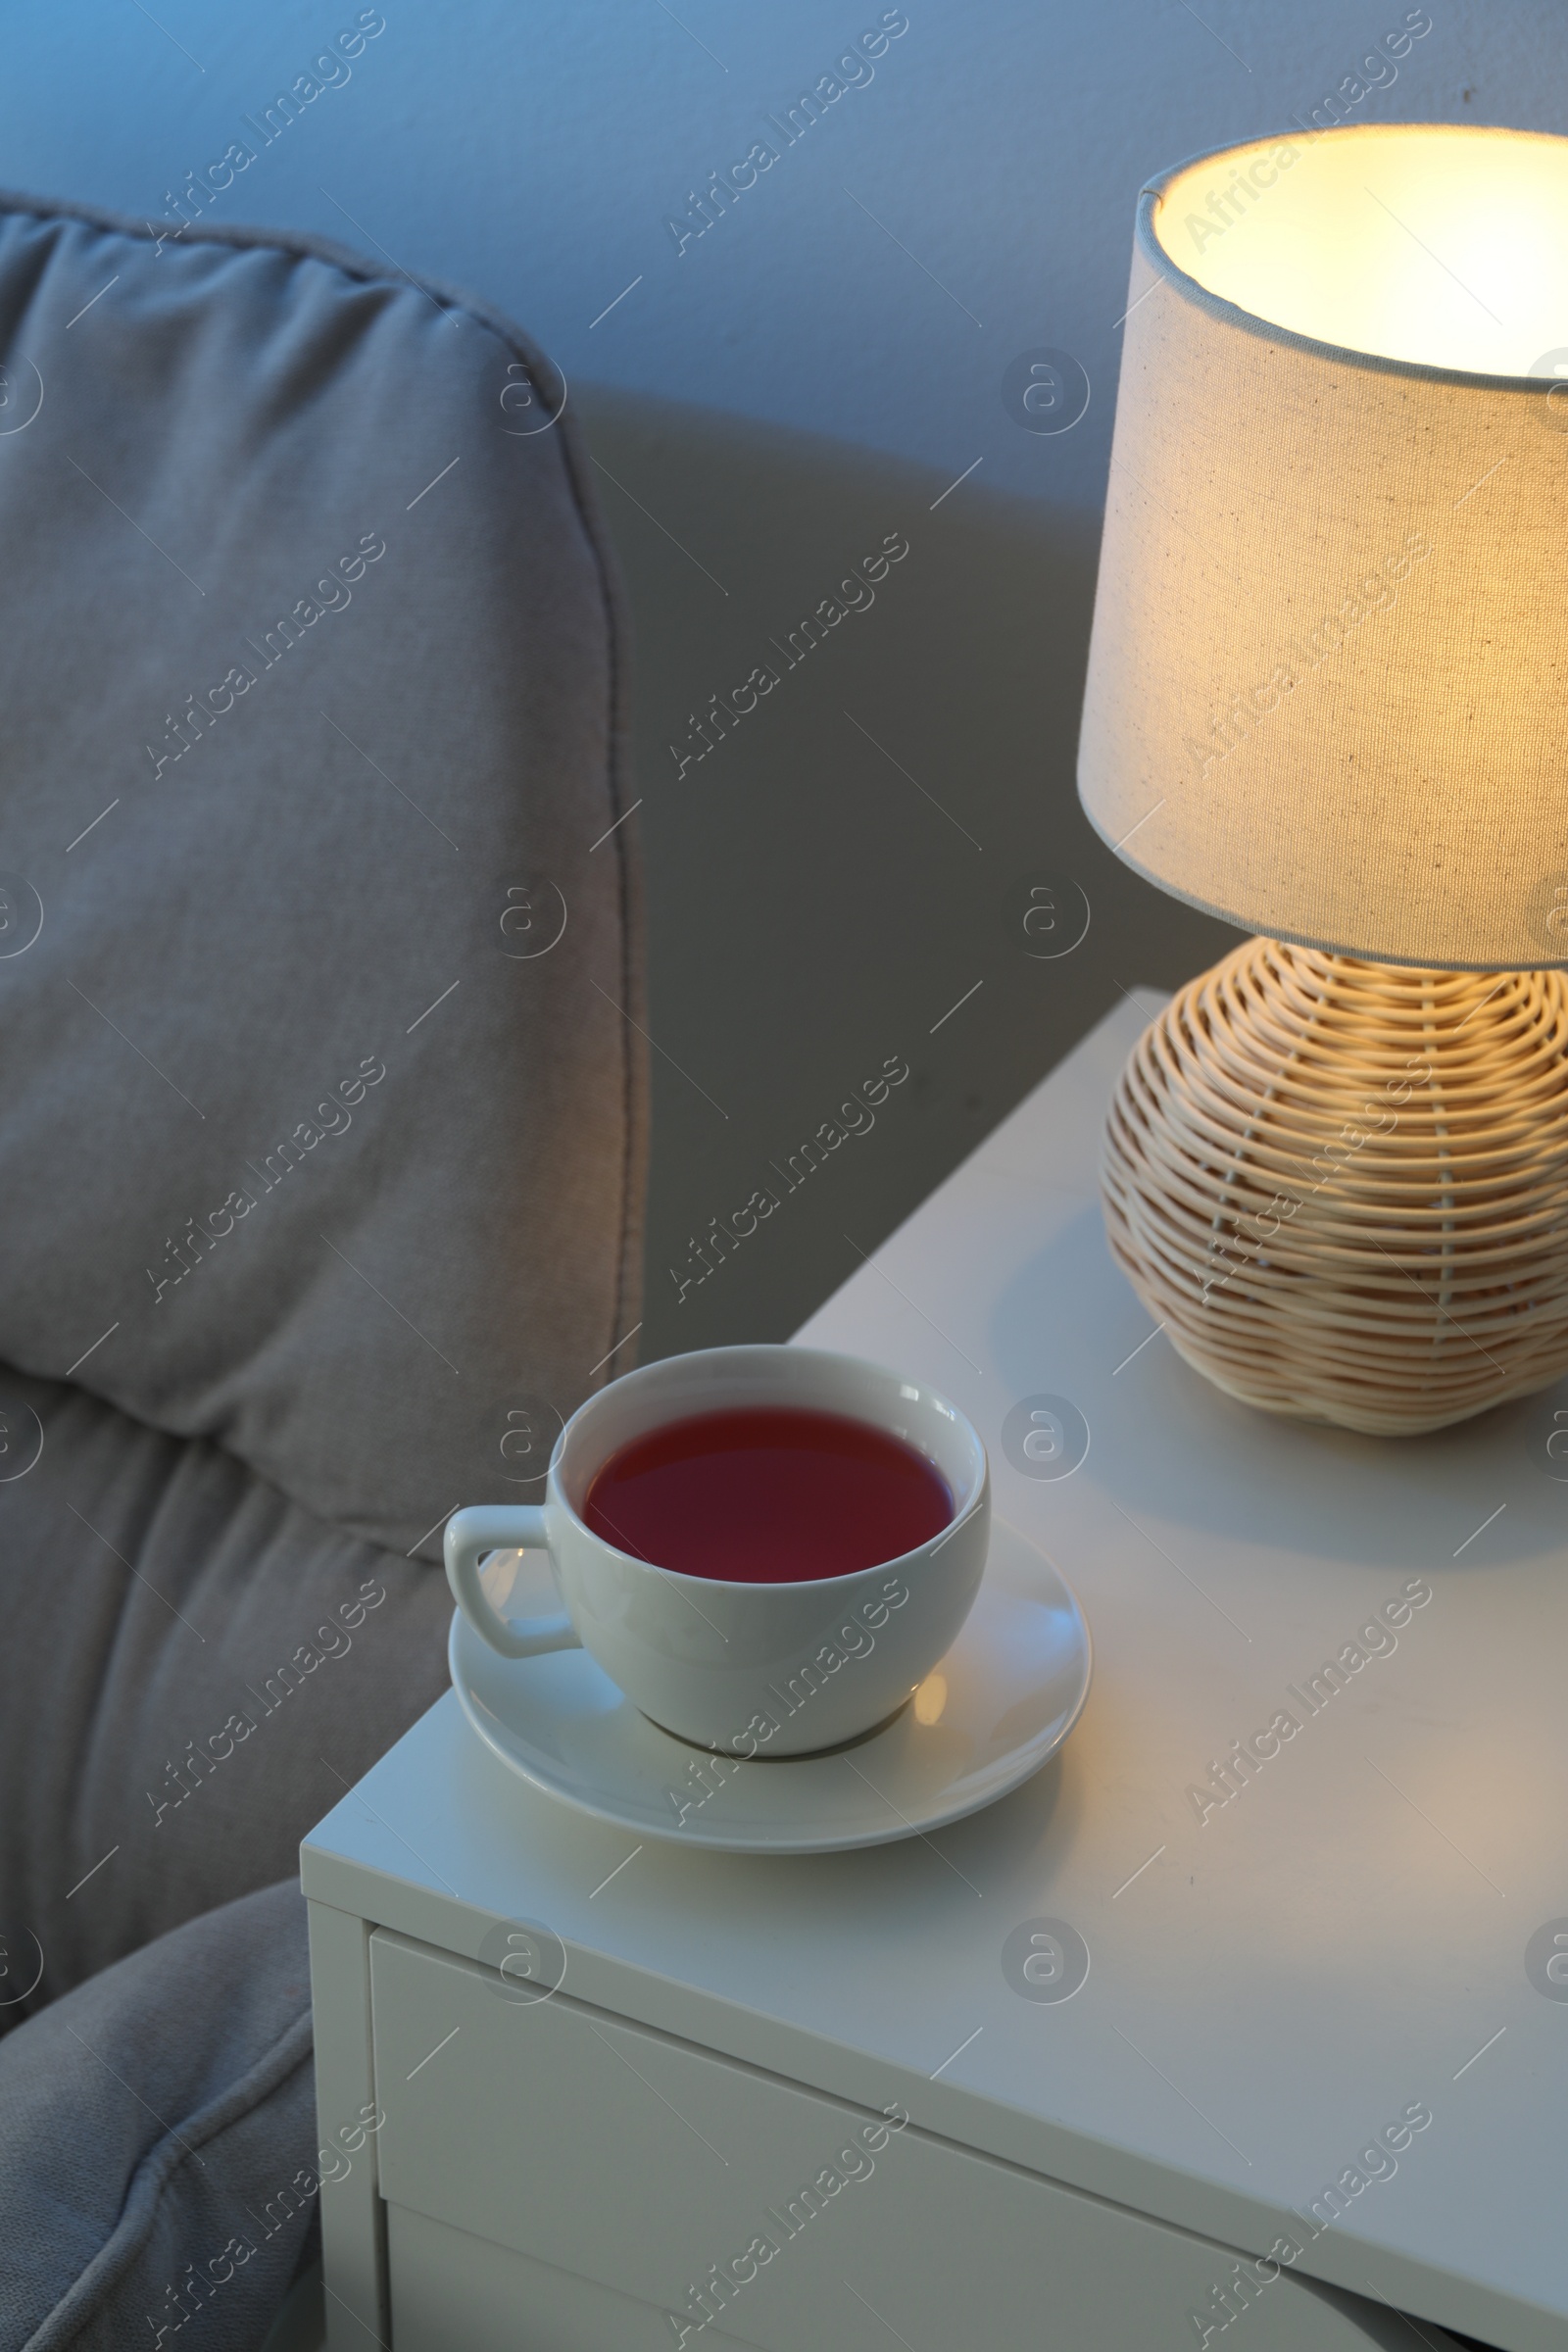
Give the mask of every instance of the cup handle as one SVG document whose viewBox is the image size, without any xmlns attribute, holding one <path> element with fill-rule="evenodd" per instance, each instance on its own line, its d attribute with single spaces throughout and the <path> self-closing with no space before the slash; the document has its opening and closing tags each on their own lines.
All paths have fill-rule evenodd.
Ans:
<svg viewBox="0 0 1568 2352">
<path fill-rule="evenodd" d="M 582 1645 L 568 1614 L 519 1621 L 503 1619 L 489 1602 L 479 1580 L 479 1561 L 494 1548 L 548 1548 L 545 1511 L 538 1505 L 490 1505 L 461 1509 L 448 1521 L 443 1542 L 447 1579 L 460 1610 L 478 1634 L 504 1657 L 521 1658 Z"/>
</svg>

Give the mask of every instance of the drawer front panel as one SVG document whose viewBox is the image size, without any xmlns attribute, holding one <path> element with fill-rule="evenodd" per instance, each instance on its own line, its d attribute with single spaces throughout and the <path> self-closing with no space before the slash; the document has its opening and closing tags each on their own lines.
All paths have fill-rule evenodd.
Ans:
<svg viewBox="0 0 1568 2352">
<path fill-rule="evenodd" d="M 894 2110 L 879 2117 L 576 2004 L 564 1991 L 544 2000 L 511 1999 L 493 1974 L 377 1929 L 370 1941 L 381 2194 L 390 2202 L 658 2309 L 666 2345 L 702 2345 L 718 2333 L 772 2352 L 864 2352 L 869 2333 L 921 2348 L 1049 2340 L 1062 2352 L 1192 2352 L 1195 2311 L 1221 2322 L 1250 2298 L 1262 2307 L 1250 2325 L 1276 2352 L 1350 2352 L 1408 2338 L 1288 2274 L 1237 2283 L 1238 2261 L 1230 2250 L 922 2133 Z"/>
<path fill-rule="evenodd" d="M 396 2352 L 671 2352 L 673 2336 L 664 2313 L 654 2306 L 398 2206 L 387 2208 L 388 2258 Z M 698 2339 L 705 2352 L 746 2352 L 737 2339 L 712 2327 Z"/>
</svg>

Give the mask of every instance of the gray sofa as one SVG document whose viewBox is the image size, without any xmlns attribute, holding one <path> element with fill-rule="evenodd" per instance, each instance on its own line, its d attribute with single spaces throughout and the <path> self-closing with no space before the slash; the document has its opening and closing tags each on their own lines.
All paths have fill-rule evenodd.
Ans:
<svg viewBox="0 0 1568 2352">
<path fill-rule="evenodd" d="M 0 2352 L 165 2342 L 259 2346 L 309 2244 L 318 2181 L 298 1839 L 445 1684 L 441 1523 L 460 1502 L 532 1498 L 560 1418 L 631 1359 L 647 1127 L 637 874 L 624 773 L 623 643 L 612 567 L 561 377 L 487 306 L 320 243 L 250 231 L 168 231 L 15 196 L 0 199 L 0 541 L 9 553 L 0 660 Z"/>
</svg>

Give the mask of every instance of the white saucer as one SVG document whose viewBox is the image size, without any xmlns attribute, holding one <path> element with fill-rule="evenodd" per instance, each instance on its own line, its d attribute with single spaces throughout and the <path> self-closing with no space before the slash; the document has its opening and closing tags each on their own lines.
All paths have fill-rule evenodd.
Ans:
<svg viewBox="0 0 1568 2352">
<path fill-rule="evenodd" d="M 448 1651 L 452 1680 L 466 1719 L 493 1752 L 533 1786 L 631 1834 L 729 1851 L 800 1853 L 868 1846 L 919 1834 L 983 1808 L 1030 1777 L 1066 1739 L 1086 1702 L 1092 1664 L 1090 1634 L 1076 1597 L 1049 1561 L 1015 1530 L 994 1518 L 984 1582 L 955 1645 L 893 1722 L 859 1743 L 820 1757 L 776 1762 L 710 1756 L 662 1731 L 641 1714 L 586 1652 L 575 1648 L 517 1662 L 501 1658 L 455 1612 Z M 544 1553 L 518 1553 L 511 1592 L 494 1594 L 512 1615 L 553 1611 L 561 1606 Z M 495 1555 L 484 1571 L 487 1587 L 505 1570 L 505 1555 Z"/>
</svg>

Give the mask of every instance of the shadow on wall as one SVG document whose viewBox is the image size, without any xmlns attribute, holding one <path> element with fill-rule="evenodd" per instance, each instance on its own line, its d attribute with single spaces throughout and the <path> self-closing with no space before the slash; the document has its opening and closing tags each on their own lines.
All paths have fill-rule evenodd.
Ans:
<svg viewBox="0 0 1568 2352">
<path fill-rule="evenodd" d="M 654 1113 L 642 1359 L 699 1347 L 788 1336 L 1113 1004 L 1140 982 L 1171 987 L 1226 951 L 1239 935 L 1144 885 L 1100 844 L 1077 807 L 1073 766 L 1099 539 L 1099 516 L 1042 499 L 1005 499 L 825 439 L 617 392 L 577 392 L 633 611 L 636 781 L 647 870 Z M 966 462 L 956 427 L 955 476 Z"/>
</svg>

